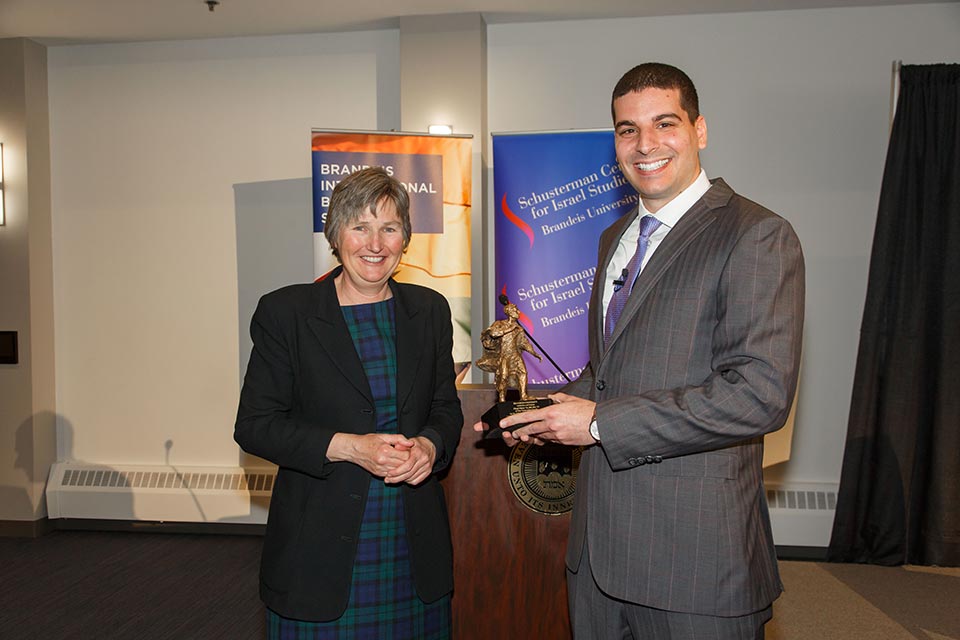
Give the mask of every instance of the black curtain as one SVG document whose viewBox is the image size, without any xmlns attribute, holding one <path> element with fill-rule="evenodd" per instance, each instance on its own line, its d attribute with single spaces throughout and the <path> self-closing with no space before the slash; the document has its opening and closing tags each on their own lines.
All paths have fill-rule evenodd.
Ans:
<svg viewBox="0 0 960 640">
<path fill-rule="evenodd" d="M 837 507 L 828 557 L 833 561 L 895 565 L 904 563 L 955 566 L 960 564 L 960 65 L 902 66 L 900 73 L 900 91 L 885 167 L 874 238 Z"/>
</svg>

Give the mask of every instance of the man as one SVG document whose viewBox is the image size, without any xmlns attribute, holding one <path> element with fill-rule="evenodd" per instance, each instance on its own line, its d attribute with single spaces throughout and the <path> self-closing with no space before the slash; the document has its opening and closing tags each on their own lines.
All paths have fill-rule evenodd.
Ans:
<svg viewBox="0 0 960 640">
<path fill-rule="evenodd" d="M 763 435 L 784 425 L 795 392 L 803 324 L 804 266 L 798 239 L 786 220 L 733 192 L 722 179 L 709 181 L 700 166 L 699 151 L 707 145 L 707 129 L 692 82 L 681 70 L 652 62 L 627 71 L 614 90 L 612 103 L 617 158 L 624 175 L 640 194 L 639 209 L 616 222 L 602 234 L 589 318 L 590 362 L 579 379 L 551 397 L 557 404 L 500 421 L 503 427 L 530 422 L 505 439 L 584 445 L 566 558 L 571 621 L 575 638 L 761 638 L 773 602 L 782 590 L 762 482 Z"/>
</svg>

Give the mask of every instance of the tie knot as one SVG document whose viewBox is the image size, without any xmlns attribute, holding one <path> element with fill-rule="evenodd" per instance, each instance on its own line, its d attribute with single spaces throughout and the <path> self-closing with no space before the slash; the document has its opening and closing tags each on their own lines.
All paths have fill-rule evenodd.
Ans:
<svg viewBox="0 0 960 640">
<path fill-rule="evenodd" d="M 661 222 L 653 216 L 649 215 L 646 215 L 641 218 L 640 225 L 640 238 L 647 238 L 660 226 Z"/>
</svg>

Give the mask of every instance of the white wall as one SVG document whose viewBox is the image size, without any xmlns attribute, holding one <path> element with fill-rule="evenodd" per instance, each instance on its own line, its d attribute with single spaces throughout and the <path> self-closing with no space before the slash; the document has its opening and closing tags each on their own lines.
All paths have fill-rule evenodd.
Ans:
<svg viewBox="0 0 960 640">
<path fill-rule="evenodd" d="M 184 465 L 236 465 L 239 453 L 231 440 L 239 377 L 235 186 L 300 181 L 310 175 L 308 136 L 310 127 L 374 129 L 399 125 L 398 31 L 137 44 L 58 47 L 49 50 L 57 380 L 60 457 L 110 464 L 165 463 L 165 441 L 172 440 L 169 463 Z M 887 138 L 891 62 L 920 63 L 960 60 L 960 4 L 502 25 L 487 27 L 489 131 L 609 127 L 609 93 L 623 71 L 648 58 L 673 63 L 688 71 L 698 86 L 711 137 L 704 159 L 707 172 L 793 221 L 807 256 L 808 312 L 803 376 L 792 462 L 778 474 L 798 483 L 838 481 L 872 235 Z"/>
<path fill-rule="evenodd" d="M 231 438 L 239 390 L 237 265 L 234 190 L 235 186 L 310 177 L 310 127 L 376 129 L 384 99 L 397 103 L 396 81 L 398 36 L 395 31 L 177 42 L 57 47 L 49 50 L 49 88 L 52 159 L 59 457 L 109 464 L 164 464 L 168 440 L 171 465 L 236 465 L 239 454 Z M 305 220 L 313 215 L 306 200 Z"/>
<path fill-rule="evenodd" d="M 634 65 L 649 60 L 671 63 L 687 71 L 697 86 L 709 133 L 709 146 L 702 159 L 710 177 L 723 176 L 733 188 L 783 215 L 793 223 L 803 243 L 807 265 L 807 314 L 803 366 L 792 461 L 768 472 L 768 479 L 796 482 L 838 482 L 845 435 L 874 224 L 888 136 L 892 62 L 900 58 L 907 64 L 960 61 L 960 3 L 885 7 L 750 13 L 490 26 L 488 31 L 489 127 L 492 132 L 611 126 L 609 111 L 610 92 L 622 73 Z"/>
</svg>

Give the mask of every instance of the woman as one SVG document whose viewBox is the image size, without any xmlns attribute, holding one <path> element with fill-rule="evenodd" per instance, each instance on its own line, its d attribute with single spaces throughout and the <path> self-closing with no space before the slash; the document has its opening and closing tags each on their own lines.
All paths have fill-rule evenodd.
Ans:
<svg viewBox="0 0 960 640">
<path fill-rule="evenodd" d="M 341 266 L 316 283 L 286 287 L 263 296 L 251 321 L 253 348 L 240 399 L 234 438 L 244 450 L 278 464 L 261 563 L 260 594 L 267 608 L 270 638 L 449 638 L 452 552 L 444 495 L 435 474 L 449 464 L 458 443 L 463 420 L 455 387 L 450 308 L 437 292 L 391 279 L 410 240 L 409 199 L 403 187 L 380 168 L 369 168 L 344 178 L 333 191 L 324 232 Z"/>
</svg>

